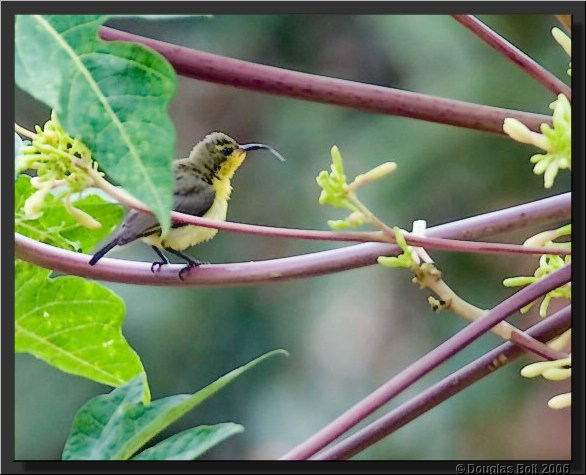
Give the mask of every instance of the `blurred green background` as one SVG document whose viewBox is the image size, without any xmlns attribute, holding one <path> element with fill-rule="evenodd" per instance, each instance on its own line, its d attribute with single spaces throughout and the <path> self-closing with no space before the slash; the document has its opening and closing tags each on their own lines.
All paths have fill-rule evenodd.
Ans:
<svg viewBox="0 0 586 475">
<path fill-rule="evenodd" d="M 453 314 L 433 314 L 426 303 L 427 295 L 411 284 L 408 271 L 371 267 L 307 280 L 241 288 L 163 288 L 107 284 L 126 300 L 125 336 L 144 361 L 154 399 L 180 393 L 192 393 L 232 369 L 269 350 L 283 348 L 290 352 L 290 358 L 274 358 L 249 372 L 163 433 L 163 437 L 195 425 L 232 421 L 243 424 L 246 430 L 208 453 L 206 459 L 276 459 L 465 325 Z M 183 156 L 209 131 L 222 130 L 243 142 L 261 141 L 275 147 L 288 159 L 284 165 L 258 152 L 236 173 L 228 220 L 294 228 L 327 229 L 326 220 L 343 218 L 343 212 L 319 206 L 315 176 L 330 163 L 329 149 L 336 143 L 344 157 L 348 175 L 353 176 L 387 160 L 397 161 L 398 171 L 362 192 L 363 201 L 388 223 L 410 229 L 413 219 L 426 219 L 429 226 L 557 194 L 570 189 L 569 173 L 562 173 L 552 190 L 544 191 L 542 177 L 533 176 L 528 158 L 537 151 L 499 136 L 430 123 L 255 93 L 180 77 L 177 94 L 170 111 L 178 132 L 177 156 Z M 108 26 L 197 49 L 264 64 L 479 103 L 548 114 L 555 96 L 448 16 L 222 15 L 211 18 L 191 18 L 163 21 L 120 19 L 109 21 Z M 567 384 L 521 379 L 517 370 L 531 359 L 525 358 L 460 394 L 359 455 L 359 459 L 564 459 L 570 457 L 570 411 L 552 411 L 545 406 L 548 398 L 567 389 Z M 31 356 L 16 356 L 16 459 L 59 459 L 75 413 L 88 399 L 111 389 L 58 371 Z M 433 256 L 453 289 L 477 306 L 489 308 L 513 293 L 499 284 L 506 277 L 534 272 L 536 257 L 501 257 L 433 252 Z M 485 16 L 479 17 L 567 83 L 568 58 L 550 36 L 551 27 L 559 25 L 554 16 Z M 324 250 L 340 244 L 263 238 L 221 232 L 215 240 L 190 250 L 193 256 L 216 263 L 260 260 Z M 487 335 L 379 412 L 396 406 L 500 342 L 494 335 Z M 27 127 L 47 121 L 50 112 L 17 90 L 16 121 Z M 149 247 L 139 243 L 110 256 L 151 262 L 154 257 Z M 497 237 L 519 243 L 542 228 L 534 228 Z M 513 320 L 523 327 L 536 318 L 534 313 Z"/>
</svg>

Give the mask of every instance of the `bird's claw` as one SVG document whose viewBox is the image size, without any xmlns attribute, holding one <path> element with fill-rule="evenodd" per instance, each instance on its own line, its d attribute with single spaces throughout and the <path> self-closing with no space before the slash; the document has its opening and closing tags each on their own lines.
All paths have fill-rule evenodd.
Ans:
<svg viewBox="0 0 586 475">
<path fill-rule="evenodd" d="M 193 268 L 207 263 L 208 262 L 200 261 L 189 261 L 187 265 L 180 270 L 179 275 L 180 280 L 184 280 L 183 274 Z"/>
<path fill-rule="evenodd" d="M 156 271 L 159 272 L 163 265 L 167 264 L 167 262 L 161 261 L 155 261 L 157 262 L 153 262 L 151 266 L 151 272 L 154 273 L 155 271 L 155 266 L 157 266 L 157 267 Z"/>
</svg>

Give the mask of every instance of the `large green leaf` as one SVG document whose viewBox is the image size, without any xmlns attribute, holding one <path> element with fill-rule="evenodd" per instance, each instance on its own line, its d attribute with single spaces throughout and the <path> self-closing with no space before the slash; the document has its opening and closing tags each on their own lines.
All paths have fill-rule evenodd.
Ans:
<svg viewBox="0 0 586 475">
<path fill-rule="evenodd" d="M 94 230 L 90 230 L 80 225 L 66 210 L 62 202 L 55 199 L 50 193 L 45 199 L 42 215 L 30 218 L 25 215 L 23 209 L 26 199 L 32 195 L 36 190 L 30 183 L 30 178 L 26 175 L 20 175 L 15 184 L 15 231 L 31 238 L 60 248 L 87 253 L 93 249 L 97 243 L 110 234 L 120 222 L 124 214 L 122 207 L 106 201 L 97 195 L 92 194 L 73 202 L 74 206 L 89 214 L 101 224 L 101 228 Z"/>
<path fill-rule="evenodd" d="M 122 335 L 121 328 L 125 310 L 124 302 L 110 290 L 96 283 L 78 277 L 68 276 L 49 279 L 50 270 L 43 269 L 20 260 L 15 261 L 15 351 L 30 353 L 63 371 L 88 378 L 95 381 L 112 386 L 121 386 L 144 371 L 139 358 Z M 144 398 L 149 399 L 148 387 L 144 386 Z"/>
<path fill-rule="evenodd" d="M 161 55 L 143 46 L 124 42 L 106 42 L 98 38 L 98 29 L 108 17 L 92 15 L 17 16 L 15 28 L 15 63 L 16 83 L 23 89 L 55 110 L 68 133 L 87 144 L 102 168 L 121 186 L 151 207 L 166 231 L 170 223 L 169 215 L 172 205 L 173 180 L 171 163 L 175 153 L 175 131 L 167 113 L 167 107 L 176 90 L 176 75 L 173 69 Z"/>
<path fill-rule="evenodd" d="M 80 409 L 74 419 L 72 430 L 63 451 L 63 460 L 126 460 L 157 434 L 243 373 L 265 359 L 276 354 L 288 354 L 282 350 L 274 350 L 225 375 L 206 387 L 192 395 L 177 395 L 157 400 L 146 406 L 142 401 L 143 383 L 142 378 L 137 377 L 127 384 L 112 391 L 111 393 L 93 398 Z"/>
<path fill-rule="evenodd" d="M 231 436 L 244 430 L 242 425 L 231 423 L 224 423 L 211 426 L 201 426 L 184 431 L 169 438 L 143 451 L 131 460 L 193 460 Z"/>
</svg>

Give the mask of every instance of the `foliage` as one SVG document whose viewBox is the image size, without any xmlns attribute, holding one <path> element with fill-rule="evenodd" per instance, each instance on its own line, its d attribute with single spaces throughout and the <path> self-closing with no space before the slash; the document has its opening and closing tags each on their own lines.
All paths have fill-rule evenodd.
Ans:
<svg viewBox="0 0 586 475">
<path fill-rule="evenodd" d="M 145 444 L 156 435 L 185 414 L 196 407 L 243 373 L 262 361 L 276 354 L 287 354 L 280 349 L 266 354 L 227 374 L 201 390 L 191 395 L 177 395 L 156 400 L 148 404 L 143 399 L 145 375 L 141 374 L 109 394 L 93 398 L 81 408 L 75 417 L 70 435 L 66 443 L 63 453 L 63 460 L 128 460 Z M 138 454 L 135 460 L 183 460 L 195 458 L 224 439 L 243 430 L 241 426 L 235 424 L 227 423 L 209 427 L 201 427 L 182 432 Z"/>
<path fill-rule="evenodd" d="M 31 353 L 65 372 L 86 377 L 101 383 L 116 386 L 123 384 L 144 371 L 138 356 L 127 343 L 121 332 L 122 322 L 125 311 L 124 302 L 110 290 L 98 284 L 78 277 L 66 276 L 49 279 L 50 271 L 36 267 L 18 259 L 15 266 L 15 351 Z M 145 384 L 145 397 L 148 398 L 148 388 Z"/>
<path fill-rule="evenodd" d="M 169 222 L 171 180 L 169 162 L 174 155 L 175 134 L 165 109 L 175 90 L 175 72 L 165 59 L 147 48 L 129 43 L 101 41 L 97 33 L 107 16 L 29 16 L 16 19 L 16 73 L 18 86 L 54 109 L 51 118 L 29 143 L 15 136 L 16 171 L 35 169 L 37 177 L 16 176 L 16 232 L 56 247 L 87 253 L 116 227 L 122 216 L 122 208 L 91 193 L 92 179 L 83 173 L 101 168 L 124 189 L 148 204 L 165 227 Z M 103 286 L 77 277 L 50 277 L 50 271 L 16 260 L 16 351 L 31 353 L 62 370 L 116 387 L 111 393 L 91 399 L 77 414 L 63 454 L 63 459 L 138 460 L 189 460 L 197 457 L 221 441 L 243 430 L 241 425 L 230 423 L 195 427 L 175 435 L 138 453 L 153 437 L 247 369 L 275 351 L 239 368 L 193 395 L 176 395 L 150 402 L 150 394 L 142 362 L 121 334 L 125 310 L 123 301 Z M 377 228 L 390 241 L 396 241 L 403 253 L 397 257 L 379 257 L 378 262 L 388 267 L 419 268 L 420 259 L 430 259 L 423 248 L 408 246 L 402 228 L 385 226 L 356 196 L 357 189 L 395 170 L 394 161 L 378 165 L 348 183 L 339 149 L 333 146 L 331 172 L 322 171 L 316 179 L 322 190 L 319 202 L 351 211 L 346 219 L 327 221 L 331 228 L 343 230 L 369 224 Z M 535 173 L 544 175 L 544 187 L 551 187 L 560 169 L 571 169 L 571 105 L 565 95 L 559 94 L 553 105 L 553 127 L 543 124 L 539 135 L 515 119 L 506 119 L 504 129 L 513 139 L 538 146 L 547 153 L 531 157 Z M 534 277 L 516 277 L 504 282 L 509 285 L 533 284 L 571 263 L 571 256 L 544 255 Z M 546 294 L 541 307 L 543 316 L 552 297 L 570 298 L 570 283 Z M 554 239 L 572 234 L 570 226 L 540 245 L 571 248 L 569 244 L 552 243 Z M 568 377 L 572 359 L 563 358 L 554 363 Z M 425 222 L 415 221 L 412 235 L 424 238 Z M 449 308 L 449 302 L 440 295 L 431 306 Z M 37 67 L 49 55 L 56 60 L 45 69 Z M 549 367 L 542 371 L 543 376 L 554 374 Z M 434 279 L 442 274 L 434 269 Z"/>
<path fill-rule="evenodd" d="M 175 92 L 176 77 L 174 70 L 162 56 L 140 45 L 118 42 L 104 42 L 98 38 L 98 29 L 108 17 L 96 15 L 31 15 L 17 17 L 15 29 L 15 78 L 18 86 L 56 111 L 64 127 L 71 136 L 84 142 L 92 151 L 94 157 L 108 172 L 111 177 L 135 196 L 151 206 L 165 230 L 170 226 L 169 214 L 172 204 L 172 173 L 170 163 L 174 157 L 175 143 L 174 128 L 165 109 Z"/>
<path fill-rule="evenodd" d="M 123 300 L 109 289 L 95 282 L 72 276 L 50 277 L 51 272 L 17 259 L 15 266 L 15 348 L 17 352 L 28 352 L 66 372 L 86 377 L 101 383 L 116 386 L 122 385 L 144 371 L 138 355 L 133 351 L 121 333 L 125 309 Z M 16 231 L 39 241 L 58 247 L 76 251 L 87 252 L 112 231 L 122 218 L 122 211 L 119 205 L 106 202 L 99 196 L 91 194 L 75 202 L 79 210 L 90 213 L 102 226 L 94 232 L 80 225 L 66 210 L 64 203 L 51 194 L 47 194 L 42 212 L 34 216 L 26 216 L 24 210 L 26 201 L 36 193 L 29 176 L 19 175 L 15 185 L 15 227 Z M 148 397 L 148 386 L 145 385 L 145 397 Z"/>
<path fill-rule="evenodd" d="M 68 210 L 65 203 L 47 189 L 47 193 L 43 198 L 42 212 L 37 212 L 31 216 L 26 214 L 26 202 L 39 192 L 32 185 L 30 176 L 20 175 L 15 184 L 15 230 L 20 233 L 33 239 L 61 248 L 86 253 L 92 250 L 98 242 L 110 234 L 122 219 L 123 211 L 119 205 L 108 202 L 90 190 L 83 195 L 78 195 L 73 203 L 77 209 L 89 215 L 99 223 L 100 227 L 90 230 L 82 225 Z"/>
</svg>

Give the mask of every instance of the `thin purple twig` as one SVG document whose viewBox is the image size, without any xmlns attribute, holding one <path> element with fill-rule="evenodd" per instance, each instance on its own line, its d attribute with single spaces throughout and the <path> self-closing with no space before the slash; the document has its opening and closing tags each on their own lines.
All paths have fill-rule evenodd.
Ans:
<svg viewBox="0 0 586 475">
<path fill-rule="evenodd" d="M 285 258 L 255 262 L 203 265 L 187 273 L 183 282 L 177 277 L 182 265 L 167 265 L 154 274 L 149 263 L 104 258 L 95 266 L 88 266 L 89 256 L 44 244 L 16 233 L 15 238 L 16 256 L 34 264 L 57 271 L 89 278 L 115 282 L 162 286 L 222 286 L 259 284 L 322 275 L 375 264 L 379 255 L 394 255 L 399 251 L 396 245 L 379 243 L 365 243 L 344 248 Z M 544 224 L 569 219 L 571 215 L 571 193 L 567 193 L 506 209 L 496 211 L 429 228 L 427 236 L 470 240 L 516 229 L 537 223 Z"/>
<path fill-rule="evenodd" d="M 127 41 L 146 45 L 163 55 L 173 66 L 178 74 L 200 80 L 256 91 L 312 101 L 349 107 L 365 111 L 382 113 L 496 133 L 503 134 L 502 126 L 505 118 L 516 118 L 532 130 L 539 131 L 542 123 L 552 124 L 552 118 L 544 115 L 506 109 L 442 98 L 374 85 L 298 72 L 215 55 L 124 32 L 103 26 L 100 31 L 101 39 Z"/>
<path fill-rule="evenodd" d="M 512 343 L 505 343 L 445 378 L 429 388 L 331 448 L 316 456 L 316 460 L 335 460 L 348 459 L 377 442 L 471 385 L 477 381 L 503 367 L 523 354 L 523 350 Z M 532 337 L 544 342 L 548 341 L 564 332 L 571 327 L 571 304 L 525 331 Z"/>
<path fill-rule="evenodd" d="M 474 33 L 485 42 L 510 60 L 556 95 L 562 93 L 571 101 L 571 89 L 559 79 L 536 62 L 526 54 L 487 26 L 472 15 L 452 15 L 454 19 Z"/>
<path fill-rule="evenodd" d="M 471 323 L 455 335 L 422 357 L 351 408 L 313 436 L 283 456 L 280 460 L 305 460 L 313 456 L 324 448 L 422 377 L 477 339 L 494 326 L 525 305 L 550 291 L 563 285 L 571 280 L 571 265 L 568 264 L 540 280 L 524 288 L 492 309 L 479 319 Z"/>
</svg>

